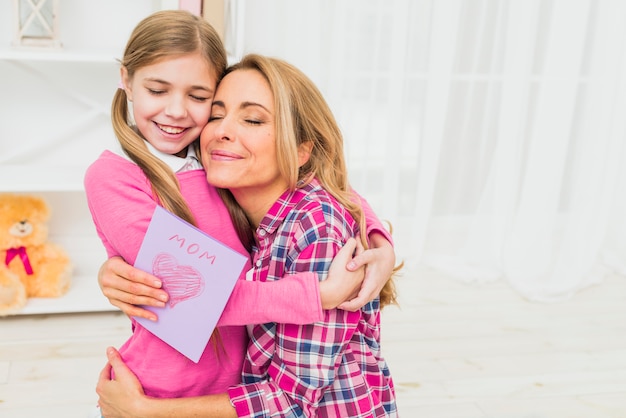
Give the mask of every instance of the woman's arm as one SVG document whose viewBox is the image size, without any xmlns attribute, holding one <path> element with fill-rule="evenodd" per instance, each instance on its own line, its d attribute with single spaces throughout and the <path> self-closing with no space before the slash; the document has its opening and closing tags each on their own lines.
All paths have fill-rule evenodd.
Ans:
<svg viewBox="0 0 626 418">
<path fill-rule="evenodd" d="M 123 418 L 127 417 L 142 418 L 172 418 L 191 417 L 222 418 L 237 417 L 235 410 L 231 405 L 228 395 L 224 394 L 187 398 L 181 398 L 159 399 L 146 396 L 140 383 L 130 369 L 125 365 L 118 352 L 110 346 L 107 350 L 108 363 L 100 373 L 96 389 L 99 398 L 98 402 L 103 416 L 109 418 Z M 112 371 L 115 378 L 111 379 Z"/>
</svg>

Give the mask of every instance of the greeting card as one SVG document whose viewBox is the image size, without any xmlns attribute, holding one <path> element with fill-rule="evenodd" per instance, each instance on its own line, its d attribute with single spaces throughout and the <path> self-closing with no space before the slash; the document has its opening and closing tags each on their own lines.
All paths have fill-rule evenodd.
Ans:
<svg viewBox="0 0 626 418">
<path fill-rule="evenodd" d="M 158 314 L 158 321 L 154 322 L 143 318 L 135 318 L 143 326 L 165 342 L 193 361 L 198 362 L 206 346 L 238 278 L 248 258 L 198 229 L 161 207 L 157 207 L 154 213 L 136 259 L 135 266 L 160 278 L 170 299 L 164 308 L 144 307 Z"/>
</svg>

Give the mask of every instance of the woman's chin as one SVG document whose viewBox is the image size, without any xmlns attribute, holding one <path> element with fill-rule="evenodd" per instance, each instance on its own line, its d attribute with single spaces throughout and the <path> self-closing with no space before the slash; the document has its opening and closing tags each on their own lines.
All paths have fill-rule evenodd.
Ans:
<svg viewBox="0 0 626 418">
<path fill-rule="evenodd" d="M 211 174 L 212 173 L 207 172 L 207 182 L 215 187 L 220 188 L 229 188 L 234 185 L 232 177 L 227 176 Z"/>
</svg>

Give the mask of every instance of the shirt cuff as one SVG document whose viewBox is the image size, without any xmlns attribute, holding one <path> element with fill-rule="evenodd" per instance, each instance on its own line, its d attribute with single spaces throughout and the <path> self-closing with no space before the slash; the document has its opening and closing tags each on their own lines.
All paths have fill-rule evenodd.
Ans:
<svg viewBox="0 0 626 418">
<path fill-rule="evenodd" d="M 377 225 L 372 225 L 368 227 L 366 233 L 367 231 L 368 240 L 369 242 L 369 237 L 373 232 L 377 232 L 384 236 L 391 244 L 393 247 L 394 243 L 392 237 L 388 230 L 386 230 L 383 226 L 382 228 Z"/>
<path fill-rule="evenodd" d="M 264 391 L 253 384 L 251 385 L 241 385 L 229 388 L 228 393 L 231 404 L 234 408 L 238 417 L 254 417 L 269 416 L 269 412 L 265 403 L 264 395 Z"/>
</svg>

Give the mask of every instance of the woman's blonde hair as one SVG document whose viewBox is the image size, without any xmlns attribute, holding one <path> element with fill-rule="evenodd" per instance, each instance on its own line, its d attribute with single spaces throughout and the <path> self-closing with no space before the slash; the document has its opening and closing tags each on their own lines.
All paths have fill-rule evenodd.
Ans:
<svg viewBox="0 0 626 418">
<path fill-rule="evenodd" d="M 349 211 L 360 227 L 361 240 L 367 249 L 365 221 L 359 198 L 354 194 L 349 184 L 343 148 L 343 137 L 330 108 L 315 84 L 301 71 L 285 61 L 255 54 L 248 54 L 238 63 L 228 68 L 224 75 L 237 70 L 256 70 L 267 80 L 274 99 L 276 138 L 276 149 L 280 173 L 286 178 L 291 190 L 301 187 L 315 177 L 319 180 L 323 187 Z M 234 199 L 230 193 L 221 191 L 233 215 L 235 225 L 244 244 L 249 246 L 253 243 L 252 229 L 243 211 L 234 208 Z M 395 284 L 392 276 L 383 289 L 380 296 L 381 307 L 397 302 Z M 302 166 L 298 167 L 298 150 L 300 145 L 307 142 L 312 145 L 310 159 Z M 400 267 L 394 268 L 394 274 Z"/>
<path fill-rule="evenodd" d="M 227 56 L 222 42 L 217 32 L 206 20 L 184 10 L 166 10 L 156 12 L 142 20 L 134 29 L 127 43 L 121 63 L 126 69 L 130 78 L 140 69 L 162 60 L 199 52 L 206 60 L 213 72 L 216 80 L 220 77 L 227 65 Z M 142 137 L 131 124 L 126 92 L 119 88 L 114 95 L 111 110 L 111 115 L 114 132 L 124 151 L 145 173 L 159 202 L 163 207 L 195 226 L 196 222 L 181 193 L 177 178 L 171 169 L 149 151 Z"/>
</svg>

